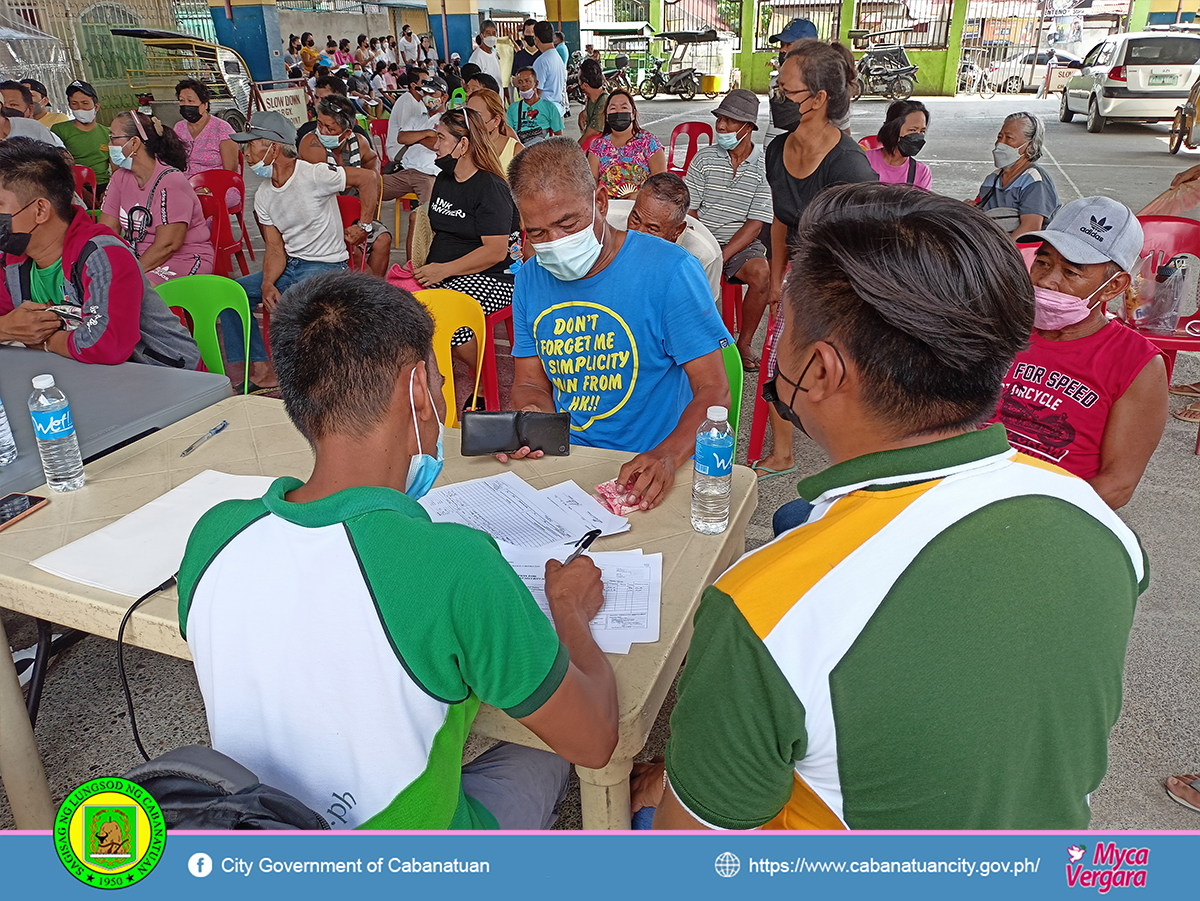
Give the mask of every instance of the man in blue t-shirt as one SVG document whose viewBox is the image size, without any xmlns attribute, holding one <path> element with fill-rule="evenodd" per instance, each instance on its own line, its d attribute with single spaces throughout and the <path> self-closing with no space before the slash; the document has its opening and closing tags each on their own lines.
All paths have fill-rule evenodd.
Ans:
<svg viewBox="0 0 1200 901">
<path fill-rule="evenodd" d="M 607 193 L 597 189 L 585 157 L 575 141 L 555 137 L 526 149 L 511 163 L 510 184 L 535 255 L 518 273 L 513 297 L 515 374 L 512 397 L 514 409 L 571 413 L 572 443 L 629 451 L 637 455 L 618 472 L 618 483 L 628 487 L 628 502 L 647 510 L 661 502 L 672 485 L 676 469 L 692 456 L 696 432 L 711 405 L 729 405 L 730 393 L 721 350 L 733 341 L 716 311 L 706 276 L 698 261 L 684 249 L 648 234 L 616 230 L 606 224 Z M 525 448 L 513 457 L 531 455 Z"/>
</svg>

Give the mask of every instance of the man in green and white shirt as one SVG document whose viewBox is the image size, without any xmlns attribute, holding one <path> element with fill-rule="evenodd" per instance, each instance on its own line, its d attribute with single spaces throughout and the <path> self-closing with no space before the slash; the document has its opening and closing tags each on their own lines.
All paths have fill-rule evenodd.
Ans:
<svg viewBox="0 0 1200 901">
<path fill-rule="evenodd" d="M 1120 713 L 1124 657 L 1137 597 L 1148 583 L 1147 564 L 1136 537 L 1085 482 L 1050 464 L 1015 453 L 998 426 L 975 430 L 997 407 L 1003 377 L 1031 331 L 1035 302 L 1020 258 L 982 214 L 951 200 L 896 186 L 856 185 L 827 191 L 806 210 L 788 287 L 776 378 L 762 390 L 779 412 L 818 441 L 834 465 L 800 484 L 800 524 L 738 562 L 707 591 L 699 608 L 665 756 L 669 788 L 656 814 L 655 828 L 798 829 L 1085 829 L 1090 821 L 1088 798 L 1106 773 L 1108 736 Z"/>
<path fill-rule="evenodd" d="M 273 317 L 272 342 L 286 410 L 316 451 L 309 482 L 279 478 L 262 499 L 222 503 L 203 517 L 191 535 L 179 578 L 179 621 L 195 662 L 214 747 L 253 770 L 263 782 L 294 794 L 338 828 L 400 829 L 549 828 L 565 790 L 569 760 L 592 768 L 606 765 L 616 742 L 616 693 L 612 670 L 590 634 L 589 621 L 603 602 L 599 571 L 584 557 L 567 567 L 548 564 L 546 588 L 555 622 L 548 621 L 488 535 L 459 525 L 433 523 L 417 501 L 441 470 L 440 381 L 431 351 L 432 319 L 413 297 L 367 276 L 343 272 L 318 275 L 291 289 Z M 503 743 L 462 769 L 463 746 L 481 701 L 505 710 L 563 756 Z"/>
</svg>

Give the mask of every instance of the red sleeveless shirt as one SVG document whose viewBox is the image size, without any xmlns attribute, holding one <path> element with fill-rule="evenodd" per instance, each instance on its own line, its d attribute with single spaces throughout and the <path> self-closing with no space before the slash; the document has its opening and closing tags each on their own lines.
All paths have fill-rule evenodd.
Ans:
<svg viewBox="0 0 1200 901">
<path fill-rule="evenodd" d="M 1018 355 L 1004 380 L 1000 405 L 993 420 L 1004 423 L 1010 444 L 1019 451 L 1057 465 L 1082 478 L 1093 478 L 1100 469 L 1100 448 L 1109 411 L 1159 350 L 1142 335 L 1119 322 L 1110 322 L 1094 334 L 1077 340 L 1049 341 L 1034 332 L 1029 348 Z"/>
</svg>

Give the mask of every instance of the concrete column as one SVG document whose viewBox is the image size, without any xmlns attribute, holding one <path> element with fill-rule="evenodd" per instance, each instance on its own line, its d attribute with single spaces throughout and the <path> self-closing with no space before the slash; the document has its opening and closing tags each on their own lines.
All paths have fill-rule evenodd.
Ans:
<svg viewBox="0 0 1200 901">
<path fill-rule="evenodd" d="M 556 29 L 563 32 L 568 49 L 572 52 L 582 49 L 581 40 L 580 17 L 580 5 L 579 0 L 546 0 L 546 20 L 552 23 Z M 662 0 L 654 0 L 655 3 Z"/>
<path fill-rule="evenodd" d="M 427 0 L 430 30 L 435 36 L 436 42 L 447 60 L 454 51 L 460 54 L 462 63 L 466 63 L 475 49 L 474 39 L 478 31 L 478 3 L 474 0 Z M 443 38 L 443 6 L 445 11 L 445 38 Z M 441 46 L 448 41 L 448 47 Z"/>
<path fill-rule="evenodd" d="M 955 0 L 952 12 L 946 57 L 946 63 L 938 93 L 947 96 L 953 96 L 957 93 L 958 81 L 958 66 L 962 53 L 962 41 L 968 5 L 968 0 Z"/>
<path fill-rule="evenodd" d="M 237 51 L 246 62 L 253 80 L 264 81 L 288 78 L 282 57 L 281 32 L 275 0 L 232 0 L 232 19 L 228 18 L 224 0 L 208 0 L 218 43 Z"/>
</svg>

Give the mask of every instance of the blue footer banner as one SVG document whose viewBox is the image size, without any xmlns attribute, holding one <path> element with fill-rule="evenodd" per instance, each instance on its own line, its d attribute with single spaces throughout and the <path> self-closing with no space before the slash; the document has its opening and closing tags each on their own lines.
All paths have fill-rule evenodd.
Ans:
<svg viewBox="0 0 1200 901">
<path fill-rule="evenodd" d="M 1200 833 L 815 833 L 565 833 L 514 834 L 167 832 L 132 806 L 107 801 L 82 809 L 71 826 L 44 833 L 0 832 L 0 895 L 6 898 L 102 897 L 106 888 L 123 897 L 254 899 L 286 895 L 288 899 L 375 898 L 500 899 L 562 897 L 568 901 L 632 897 L 657 899 L 766 897 L 859 899 L 1013 899 L 1074 898 L 1169 899 L 1200 898 L 1197 882 Z"/>
</svg>

